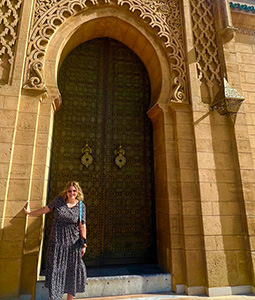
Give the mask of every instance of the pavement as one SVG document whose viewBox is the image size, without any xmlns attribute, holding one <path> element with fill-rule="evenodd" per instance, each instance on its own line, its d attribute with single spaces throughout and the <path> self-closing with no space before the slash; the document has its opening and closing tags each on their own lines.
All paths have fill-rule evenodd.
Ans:
<svg viewBox="0 0 255 300">
<path fill-rule="evenodd" d="M 137 294 L 117 296 L 96 297 L 82 298 L 75 298 L 75 300 L 174 300 L 234 300 L 255 300 L 255 295 L 236 295 L 226 296 L 210 297 L 205 295 L 201 296 L 191 296 L 176 294 L 173 292 L 163 292 L 165 293 L 151 294 Z M 109 268 L 111 267 L 103 268 L 87 268 L 87 272 L 90 278 L 91 277 L 111 276 L 126 275 L 154 274 L 159 274 L 163 271 L 156 265 L 149 265 L 143 264 L 145 265 L 132 265 L 117 267 Z"/>
<path fill-rule="evenodd" d="M 74 299 L 77 300 L 173 300 L 171 299 L 180 300 L 255 300 L 255 295 L 242 295 L 220 296 L 216 297 L 200 296 L 193 296 L 181 295 L 177 295 L 173 293 L 169 293 L 167 294 L 138 294 L 134 295 L 116 296 L 102 297 L 84 298 Z"/>
</svg>

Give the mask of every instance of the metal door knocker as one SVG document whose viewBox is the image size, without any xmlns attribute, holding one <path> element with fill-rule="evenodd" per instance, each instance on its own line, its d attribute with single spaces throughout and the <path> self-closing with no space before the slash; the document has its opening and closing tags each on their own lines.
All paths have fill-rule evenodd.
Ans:
<svg viewBox="0 0 255 300">
<path fill-rule="evenodd" d="M 115 158 L 115 164 L 120 168 L 121 168 L 126 164 L 126 160 L 125 155 L 124 157 L 125 152 L 121 145 L 120 145 L 116 151 L 115 149 L 115 155 L 118 155 Z"/>
<path fill-rule="evenodd" d="M 82 150 L 83 151 L 81 152 L 85 154 L 81 157 L 81 161 L 83 165 L 87 168 L 92 164 L 93 160 L 93 158 L 91 154 L 92 154 L 92 150 L 89 146 L 87 142 L 85 146 Z"/>
</svg>

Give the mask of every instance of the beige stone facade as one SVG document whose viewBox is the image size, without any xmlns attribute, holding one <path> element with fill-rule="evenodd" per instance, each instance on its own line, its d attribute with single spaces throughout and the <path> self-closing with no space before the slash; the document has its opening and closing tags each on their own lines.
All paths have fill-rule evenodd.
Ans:
<svg viewBox="0 0 255 300">
<path fill-rule="evenodd" d="M 82 43 L 97 37 L 110 37 L 123 43 L 136 53 L 143 62 L 149 74 L 151 85 L 151 103 L 148 114 L 153 124 L 155 175 L 155 190 L 158 262 L 163 269 L 171 273 L 173 290 L 177 292 L 183 291 L 191 295 L 196 294 L 221 295 L 254 292 L 255 282 L 254 272 L 255 256 L 255 100 L 255 17 L 249 0 L 236 2 L 203 0 L 105 0 L 65 1 L 7 0 L 0 6 L 2 30 L 0 45 L 0 112 L 1 116 L 0 133 L 0 184 L 2 191 L 0 198 L 0 298 L 17 298 L 21 295 L 34 295 L 36 282 L 40 272 L 44 224 L 44 218 L 26 217 L 22 209 L 29 200 L 32 210 L 46 204 L 54 115 L 60 104 L 61 98 L 56 79 L 61 64 L 70 51 Z"/>
</svg>

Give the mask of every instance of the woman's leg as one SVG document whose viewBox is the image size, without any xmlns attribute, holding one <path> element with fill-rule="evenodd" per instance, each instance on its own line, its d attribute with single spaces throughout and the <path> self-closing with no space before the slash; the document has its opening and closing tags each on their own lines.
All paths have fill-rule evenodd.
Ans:
<svg viewBox="0 0 255 300">
<path fill-rule="evenodd" d="M 71 294 L 67 294 L 67 300 L 73 300 L 73 296 Z"/>
</svg>

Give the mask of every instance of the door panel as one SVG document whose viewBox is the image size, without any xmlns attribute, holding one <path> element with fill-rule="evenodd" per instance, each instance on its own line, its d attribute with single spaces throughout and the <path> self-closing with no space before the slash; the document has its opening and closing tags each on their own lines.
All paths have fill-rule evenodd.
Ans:
<svg viewBox="0 0 255 300">
<path fill-rule="evenodd" d="M 55 114 L 48 201 L 50 201 L 60 192 L 67 181 L 72 180 L 77 180 L 83 188 L 87 210 L 88 246 L 85 261 L 88 266 L 98 266 L 129 263 L 155 263 L 156 255 L 153 180 L 153 162 L 151 124 L 146 114 L 150 98 L 150 86 L 147 72 L 139 58 L 126 46 L 114 40 L 107 38 L 100 38 L 82 44 L 71 52 L 64 61 L 59 74 L 59 86 L 63 101 L 60 111 Z M 93 163 L 87 168 L 81 164 L 82 150 L 86 143 L 92 148 Z M 121 144 L 125 152 L 126 165 L 120 168 L 115 163 L 115 151 Z M 48 217 L 45 234 L 45 249 L 47 246 L 47 237 L 49 233 L 51 221 Z"/>
</svg>

